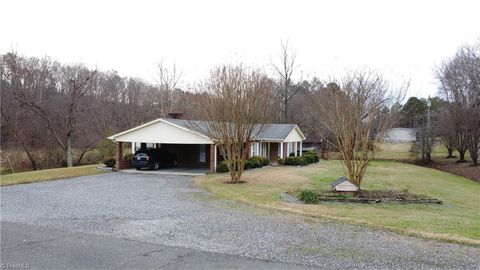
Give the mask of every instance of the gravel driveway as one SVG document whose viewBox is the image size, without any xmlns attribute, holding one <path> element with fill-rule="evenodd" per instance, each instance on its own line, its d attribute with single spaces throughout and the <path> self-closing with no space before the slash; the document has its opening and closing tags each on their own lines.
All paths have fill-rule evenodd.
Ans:
<svg viewBox="0 0 480 270">
<path fill-rule="evenodd" d="M 307 218 L 301 216 L 270 210 L 261 210 L 242 204 L 211 199 L 209 194 L 192 185 L 192 177 L 180 176 L 116 173 L 103 174 L 34 184 L 1 187 L 1 222 L 14 222 L 63 230 L 109 236 L 196 250 L 243 256 L 265 260 L 318 266 L 322 268 L 365 268 L 414 269 L 437 268 L 477 269 L 480 264 L 480 249 L 473 247 L 416 238 L 327 220 Z"/>
</svg>

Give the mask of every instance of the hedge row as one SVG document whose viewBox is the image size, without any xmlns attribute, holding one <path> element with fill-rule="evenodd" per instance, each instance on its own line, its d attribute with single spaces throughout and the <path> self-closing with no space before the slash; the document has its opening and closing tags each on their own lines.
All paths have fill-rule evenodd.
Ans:
<svg viewBox="0 0 480 270">
<path fill-rule="evenodd" d="M 264 166 L 269 165 L 269 159 L 264 157 L 257 156 L 253 156 L 253 157 L 245 161 L 244 165 L 244 169 L 246 170 L 254 168 L 259 168 Z M 228 172 L 228 168 L 226 163 L 224 162 L 226 161 L 223 161 L 218 164 L 217 165 L 216 172 L 222 173 L 224 172 Z"/>
<path fill-rule="evenodd" d="M 278 159 L 277 161 L 279 165 L 297 166 L 302 165 L 306 165 L 319 162 L 319 157 L 317 153 L 313 151 L 309 151 L 300 156 L 290 156 L 284 159 Z"/>
</svg>

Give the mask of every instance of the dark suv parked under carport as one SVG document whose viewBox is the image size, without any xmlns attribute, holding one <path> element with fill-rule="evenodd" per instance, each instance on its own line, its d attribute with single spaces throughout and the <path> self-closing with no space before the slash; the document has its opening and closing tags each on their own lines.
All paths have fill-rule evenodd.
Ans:
<svg viewBox="0 0 480 270">
<path fill-rule="evenodd" d="M 152 149 L 141 149 L 136 151 L 132 159 L 132 166 L 139 170 L 143 168 L 148 168 L 152 169 L 157 170 L 161 168 L 171 167 L 176 165 L 176 156 L 168 151 L 164 149 L 158 148 Z"/>
</svg>

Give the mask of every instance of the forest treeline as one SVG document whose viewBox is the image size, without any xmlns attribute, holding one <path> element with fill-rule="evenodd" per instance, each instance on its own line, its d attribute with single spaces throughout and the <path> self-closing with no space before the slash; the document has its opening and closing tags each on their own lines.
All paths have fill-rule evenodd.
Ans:
<svg viewBox="0 0 480 270">
<path fill-rule="evenodd" d="M 93 161 L 85 159 L 90 151 L 108 146 L 107 136 L 160 117 L 167 117 L 170 112 L 182 112 L 185 118 L 195 117 L 192 105 L 199 95 L 204 95 L 203 91 L 187 91 L 180 88 L 181 77 L 175 66 L 169 67 L 158 63 L 156 80 L 148 82 L 143 79 L 119 75 L 116 71 L 105 71 L 89 69 L 84 64 L 65 64 L 48 57 L 28 57 L 13 53 L 0 54 L 1 140 L 2 168 L 11 167 L 20 170 L 70 166 Z M 477 163 L 480 138 L 480 62 L 479 44 L 461 47 L 457 53 L 435 69 L 438 85 L 438 96 L 427 99 L 411 98 L 401 107 L 398 126 L 413 127 L 421 130 L 420 146 L 424 157 L 428 159 L 433 144 L 443 142 L 449 151 L 459 150 L 461 162 L 469 150 L 473 163 Z M 272 66 L 274 74 L 269 77 L 276 90 L 272 98 L 277 110 L 273 122 L 289 122 L 298 124 L 307 136 L 308 140 L 314 142 L 324 141 L 331 135 L 319 125 L 318 113 L 313 107 L 321 98 L 323 90 L 333 87 L 331 83 L 315 77 L 296 81 L 298 64 L 287 44 L 282 44 L 280 56 L 276 65 Z M 431 123 L 427 121 L 427 108 L 431 109 Z M 93 160 L 98 161 L 106 157 L 97 155 Z"/>
</svg>

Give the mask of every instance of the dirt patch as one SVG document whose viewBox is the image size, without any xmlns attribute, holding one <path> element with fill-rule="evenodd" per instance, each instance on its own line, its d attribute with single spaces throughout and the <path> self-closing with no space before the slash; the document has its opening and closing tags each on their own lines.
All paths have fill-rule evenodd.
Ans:
<svg viewBox="0 0 480 270">
<path fill-rule="evenodd" d="M 480 166 L 472 166 L 472 162 L 462 163 L 455 163 L 456 159 L 450 159 L 447 161 L 439 161 L 432 163 L 424 165 L 424 166 L 437 169 L 443 171 L 447 172 L 467 178 L 475 181 L 480 182 Z"/>
</svg>

